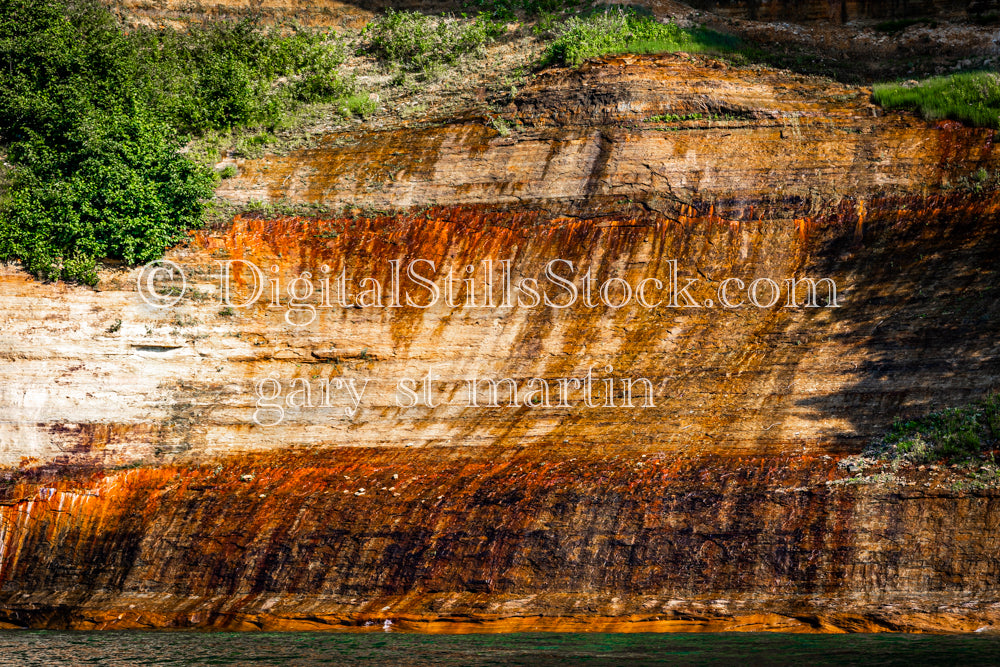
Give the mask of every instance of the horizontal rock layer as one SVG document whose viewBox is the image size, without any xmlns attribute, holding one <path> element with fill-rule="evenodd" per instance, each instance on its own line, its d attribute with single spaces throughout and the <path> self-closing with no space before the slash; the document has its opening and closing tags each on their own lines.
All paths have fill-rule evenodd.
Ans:
<svg viewBox="0 0 1000 667">
<path fill-rule="evenodd" d="M 904 114 L 883 115 L 870 101 L 870 91 L 764 70 L 730 68 L 712 60 L 671 55 L 654 57 L 622 56 L 586 64 L 578 70 L 554 70 L 537 78 L 509 107 L 503 121 L 517 129 L 502 135 L 483 118 L 450 121 L 434 127 L 388 129 L 363 135 L 333 135 L 319 148 L 239 162 L 241 175 L 225 182 L 218 194 L 235 202 L 291 200 L 332 207 L 344 205 L 380 208 L 456 204 L 533 206 L 576 215 L 613 209 L 619 199 L 632 199 L 675 219 L 685 204 L 724 215 L 750 217 L 749 206 L 756 206 L 757 216 L 816 217 L 821 207 L 845 197 L 864 198 L 882 194 L 926 194 L 982 168 L 992 171 L 1000 164 L 1000 156 L 993 150 L 994 130 L 964 128 L 950 120 L 931 126 Z M 610 198 L 611 209 L 600 206 Z"/>
<path fill-rule="evenodd" d="M 861 19 L 897 19 L 958 16 L 963 18 L 967 15 L 978 15 L 997 10 L 1000 6 L 995 0 L 975 0 L 971 2 L 952 2 L 941 0 L 868 0 L 864 1 L 832 0 L 818 0 L 807 2 L 764 0 L 696 0 L 687 4 L 725 15 L 764 21 L 798 21 L 843 22 Z"/>
<path fill-rule="evenodd" d="M 434 449 L 358 448 L 234 458 L 218 466 L 173 466 L 71 475 L 4 518 L 10 523 L 5 535 L 0 619 L 7 624 L 65 628 L 199 627 L 278 630 L 354 629 L 443 631 L 568 630 L 770 630 L 797 631 L 972 630 L 997 622 L 996 494 L 957 494 L 937 485 L 899 494 L 822 485 L 835 468 L 825 457 L 678 457 L 628 445 L 606 445 L 599 450 L 589 447 Z M 45 476 L 8 490 L 31 496 Z"/>
<path fill-rule="evenodd" d="M 0 455 L 9 468 L 0 474 L 0 620 L 37 627 L 362 628 L 388 621 L 403 629 L 598 629 L 971 630 L 997 622 L 995 493 L 955 490 L 928 472 L 909 471 L 906 484 L 842 486 L 837 460 L 859 450 L 895 418 L 970 401 L 998 387 L 999 199 L 974 190 L 975 170 L 997 170 L 993 132 L 876 113 L 863 91 L 679 57 L 624 58 L 544 75 L 503 113 L 516 131 L 503 136 L 473 116 L 433 126 L 336 137 L 317 149 L 240 163 L 241 175 L 222 193 L 235 201 L 284 199 L 320 206 L 314 216 L 238 216 L 224 228 L 199 232 L 166 256 L 187 275 L 174 306 L 154 308 L 137 293 L 138 270 L 105 271 L 99 290 L 39 283 L 10 267 L 0 277 Z M 510 261 L 511 279 L 546 281 L 546 266 L 556 258 L 561 276 L 638 285 L 648 279 L 694 281 L 689 307 L 573 306 L 485 305 L 482 260 Z M 516 407 L 468 406 L 468 378 L 512 378 L 521 392 L 531 379 L 579 378 L 594 375 L 650 379 L 654 405 L 627 407 L 620 385 L 588 407 L 578 392 L 565 406 L 520 400 Z M 827 277 L 837 284 L 839 308 L 825 295 L 814 307 L 719 308 L 719 288 L 726 278 L 783 280 Z M 420 309 L 430 291 L 408 277 L 398 279 L 418 305 L 371 305 L 363 279 L 391 286 L 395 262 L 430 261 L 438 288 L 472 275 L 479 291 Z M 433 405 L 401 406 L 398 379 L 422 379 L 433 370 Z M 323 275 L 350 279 L 351 308 L 321 296 Z M 235 264 L 232 307 L 221 302 L 220 269 L 235 259 L 254 264 Z M 289 307 L 289 283 L 305 271 L 316 293 Z M 278 384 L 280 396 L 260 398 L 267 377 Z M 279 279 L 279 307 L 271 308 L 270 278 Z M 344 382 L 369 382 L 353 399 Z M 547 292 L 557 305 L 566 297 L 550 281 Z M 257 284 L 262 298 L 241 308 Z"/>
</svg>

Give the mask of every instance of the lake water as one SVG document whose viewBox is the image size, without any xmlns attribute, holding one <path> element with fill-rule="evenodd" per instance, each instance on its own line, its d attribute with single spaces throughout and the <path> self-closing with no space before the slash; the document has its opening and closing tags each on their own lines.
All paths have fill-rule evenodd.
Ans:
<svg viewBox="0 0 1000 667">
<path fill-rule="evenodd" d="M 956 666 L 1000 664 L 1000 637 L 993 635 L 931 636 L 927 635 L 803 635 L 766 633 L 684 634 L 605 634 L 533 633 L 453 635 L 304 633 L 76 632 L 0 631 L 0 665 L 310 665 L 333 664 L 393 665 L 504 665 L 575 664 L 598 665 L 715 665 L 719 664 L 898 665 L 948 664 Z"/>
</svg>

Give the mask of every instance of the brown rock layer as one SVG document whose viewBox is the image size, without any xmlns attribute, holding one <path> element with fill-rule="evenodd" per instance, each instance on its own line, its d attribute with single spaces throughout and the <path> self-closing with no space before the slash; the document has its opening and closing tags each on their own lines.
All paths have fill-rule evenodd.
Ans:
<svg viewBox="0 0 1000 667">
<path fill-rule="evenodd" d="M 4 508 L 2 621 L 13 625 L 62 628 L 208 627 L 224 629 L 393 629 L 430 631 L 593 630 L 971 631 L 997 622 L 997 498 L 994 493 L 958 494 L 939 487 L 892 493 L 869 489 L 823 486 L 835 467 L 825 458 L 679 456 L 615 444 L 598 451 L 590 447 L 421 449 L 359 448 L 237 458 L 199 467 L 171 466 L 104 473 L 76 473 L 38 491 L 46 476 L 10 490 L 37 498 L 14 511 Z"/>
<path fill-rule="evenodd" d="M 867 89 L 836 85 L 823 80 L 762 70 L 728 68 L 720 62 L 675 55 L 650 57 L 622 56 L 586 64 L 578 70 L 554 70 L 542 75 L 519 95 L 505 117 L 517 130 L 502 136 L 481 118 L 446 122 L 436 127 L 379 131 L 360 136 L 335 135 L 318 148 L 240 162 L 240 177 L 227 181 L 219 195 L 240 202 L 288 199 L 328 206 L 408 207 L 416 205 L 487 204 L 537 207 L 580 215 L 602 209 L 601 201 L 636 200 L 675 219 L 686 205 L 728 216 L 746 216 L 752 204 L 760 216 L 815 217 L 822 206 L 845 197 L 864 198 L 886 193 L 927 193 L 982 168 L 993 171 L 1000 163 L 1000 155 L 993 150 L 995 131 L 965 128 L 950 121 L 932 126 L 900 114 L 880 116 Z"/>
<path fill-rule="evenodd" d="M 979 15 L 1000 8 L 996 0 L 975 0 L 971 2 L 952 2 L 940 0 L 815 0 L 807 2 L 763 0 L 695 0 L 687 4 L 715 12 L 721 15 L 765 21 L 798 21 L 843 22 L 861 19 L 897 19 L 923 17 Z"/>
</svg>

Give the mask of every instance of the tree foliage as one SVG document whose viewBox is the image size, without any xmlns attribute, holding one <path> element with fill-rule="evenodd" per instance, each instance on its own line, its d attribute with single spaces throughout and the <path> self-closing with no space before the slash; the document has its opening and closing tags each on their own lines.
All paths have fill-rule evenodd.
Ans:
<svg viewBox="0 0 1000 667">
<path fill-rule="evenodd" d="M 96 282 L 96 262 L 109 257 L 134 265 L 155 258 L 201 221 L 204 202 L 212 193 L 214 174 L 180 152 L 188 135 L 243 126 L 274 124 L 295 104 L 346 97 L 354 90 L 336 74 L 345 51 L 325 33 L 294 30 L 289 34 L 260 30 L 253 20 L 197 26 L 186 32 L 144 29 L 127 34 L 108 10 L 94 0 L 0 0 L 0 152 L 7 152 L 7 165 L 0 181 L 0 260 L 21 260 L 31 272 L 42 278 Z"/>
</svg>

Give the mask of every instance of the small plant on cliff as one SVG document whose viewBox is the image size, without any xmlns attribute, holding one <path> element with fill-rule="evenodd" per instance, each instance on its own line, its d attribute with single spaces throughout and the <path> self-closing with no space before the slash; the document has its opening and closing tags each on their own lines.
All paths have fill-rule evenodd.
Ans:
<svg viewBox="0 0 1000 667">
<path fill-rule="evenodd" d="M 646 119 L 646 122 L 655 123 L 668 123 L 684 121 L 692 121 L 699 120 L 703 117 L 701 113 L 692 113 L 684 115 L 672 114 L 669 113 L 652 116 Z M 710 116 L 708 120 L 712 120 Z"/>
<path fill-rule="evenodd" d="M 914 81 L 890 84 L 877 84 L 873 90 L 873 100 L 886 109 L 915 109 L 927 120 L 949 119 L 980 127 L 1000 128 L 1000 73 L 987 71 L 959 73 L 948 76 L 935 77 L 919 82 Z"/>
<path fill-rule="evenodd" d="M 906 29 L 915 25 L 926 24 L 932 28 L 936 28 L 938 23 L 925 18 L 909 18 L 905 19 L 899 19 L 886 21 L 875 24 L 873 27 L 876 31 L 887 33 L 895 33 L 905 31 Z"/>
<path fill-rule="evenodd" d="M 738 44 L 736 39 L 716 32 L 700 28 L 694 29 L 684 29 L 673 23 L 661 23 L 651 16 L 623 7 L 617 7 L 581 18 L 573 16 L 555 30 L 556 37 L 543 54 L 542 61 L 543 65 L 558 64 L 576 66 L 582 63 L 585 59 L 607 54 L 628 53 L 640 53 L 724 51 L 735 49 Z"/>
<path fill-rule="evenodd" d="M 368 50 L 389 67 L 398 66 L 401 70 L 427 72 L 446 64 L 454 64 L 462 55 L 479 52 L 489 42 L 501 35 L 506 29 L 483 14 L 470 22 L 447 17 L 434 17 L 415 12 L 404 11 L 400 12 L 389 9 L 386 15 L 375 20 L 365 27 L 363 34 Z"/>
<path fill-rule="evenodd" d="M 355 116 L 365 118 L 375 112 L 377 105 L 377 100 L 367 93 L 356 93 L 343 98 L 340 102 L 339 112 L 346 117 Z"/>
<path fill-rule="evenodd" d="M 961 191 L 970 192 L 976 194 L 1000 190 L 1000 171 L 990 173 L 984 168 L 980 168 L 971 174 L 966 176 L 959 177 L 954 187 Z"/>
<path fill-rule="evenodd" d="M 976 403 L 964 407 L 948 409 L 932 413 L 918 419 L 895 421 L 888 433 L 873 442 L 865 455 L 892 460 L 908 460 L 915 463 L 963 461 L 982 455 L 992 456 L 995 449 L 1000 448 L 1000 393 L 993 393 Z"/>
<path fill-rule="evenodd" d="M 580 4 L 579 0 L 464 0 L 462 4 L 465 8 L 475 9 L 486 14 L 495 21 L 512 21 L 517 19 L 520 12 L 529 17 L 552 15 L 576 7 Z"/>
</svg>

